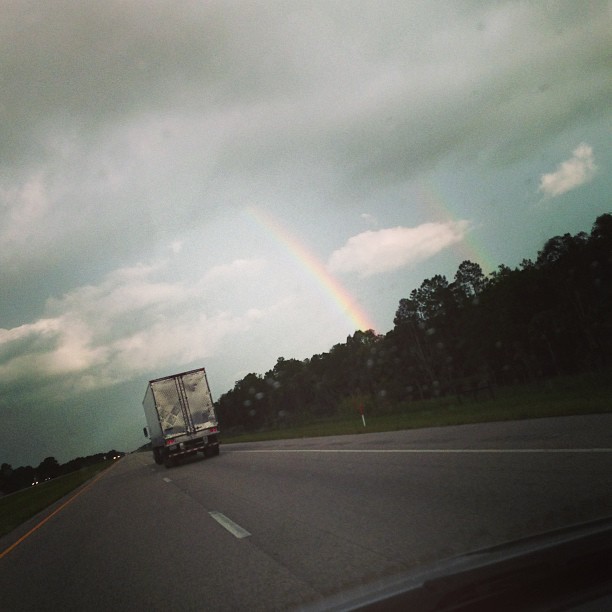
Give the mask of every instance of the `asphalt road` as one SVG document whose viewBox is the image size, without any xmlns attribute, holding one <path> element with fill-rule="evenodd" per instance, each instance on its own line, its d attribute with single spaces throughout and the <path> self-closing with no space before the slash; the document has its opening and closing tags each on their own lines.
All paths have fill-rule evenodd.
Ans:
<svg viewBox="0 0 612 612">
<path fill-rule="evenodd" d="M 612 414 L 336 437 L 221 446 L 221 455 L 170 469 L 155 465 L 150 454 L 133 454 L 122 459 L 68 503 L 41 525 L 52 508 L 0 540 L 0 607 L 4 610 L 226 610 L 285 609 L 320 601 L 339 593 L 347 593 L 434 561 L 541 532 L 612 515 Z"/>
</svg>

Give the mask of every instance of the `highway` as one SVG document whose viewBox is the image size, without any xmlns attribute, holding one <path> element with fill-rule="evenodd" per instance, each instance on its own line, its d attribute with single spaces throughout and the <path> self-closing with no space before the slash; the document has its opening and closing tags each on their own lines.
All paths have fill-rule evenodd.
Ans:
<svg viewBox="0 0 612 612">
<path fill-rule="evenodd" d="M 0 540 L 0 607 L 5 610 L 237 610 L 290 609 L 369 587 L 386 579 L 439 560 L 551 530 L 612 515 L 612 414 L 437 428 L 351 436 L 223 445 L 220 456 L 168 469 L 154 464 L 151 454 L 129 454 L 68 502 L 64 500 Z M 39 523 L 59 508 L 43 525 Z"/>
</svg>

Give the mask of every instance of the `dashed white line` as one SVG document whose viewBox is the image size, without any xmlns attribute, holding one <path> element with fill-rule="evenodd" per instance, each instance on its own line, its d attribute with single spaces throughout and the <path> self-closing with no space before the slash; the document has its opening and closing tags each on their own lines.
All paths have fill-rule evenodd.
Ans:
<svg viewBox="0 0 612 612">
<path fill-rule="evenodd" d="M 173 481 L 170 478 L 166 477 L 164 477 L 163 480 L 168 483 L 170 483 Z"/>
<path fill-rule="evenodd" d="M 221 513 L 216 511 L 209 511 L 209 515 L 222 526 L 233 535 L 239 539 L 245 538 L 251 535 L 248 531 L 243 528 Z"/>
</svg>

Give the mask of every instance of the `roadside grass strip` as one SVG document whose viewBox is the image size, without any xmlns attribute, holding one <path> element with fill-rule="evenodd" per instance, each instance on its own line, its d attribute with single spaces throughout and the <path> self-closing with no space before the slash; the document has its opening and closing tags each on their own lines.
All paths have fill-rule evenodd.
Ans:
<svg viewBox="0 0 612 612">
<path fill-rule="evenodd" d="M 228 445 L 233 443 L 382 432 L 434 427 L 565 416 L 612 413 L 612 389 L 607 377 L 577 376 L 545 382 L 541 384 L 498 388 L 495 397 L 460 401 L 455 397 L 448 397 L 399 403 L 395 405 L 377 405 L 365 409 L 365 428 L 359 412 L 332 416 L 306 422 L 295 421 L 284 426 L 270 427 L 261 431 L 237 433 L 223 433 L 223 444 Z"/>
<path fill-rule="evenodd" d="M 105 461 L 32 487 L 20 490 L 15 493 L 0 498 L 0 537 L 8 533 L 21 524 L 43 510 L 92 478 L 102 471 L 116 464 L 116 462 Z M 68 503 L 66 502 L 56 510 L 54 514 Z M 0 558 L 7 552 L 0 553 Z M 49 515 L 44 522 L 53 515 Z M 74 499 L 75 495 L 67 501 Z M 35 526 L 36 530 L 41 524 Z M 77 495 L 84 490 L 82 488 Z"/>
</svg>

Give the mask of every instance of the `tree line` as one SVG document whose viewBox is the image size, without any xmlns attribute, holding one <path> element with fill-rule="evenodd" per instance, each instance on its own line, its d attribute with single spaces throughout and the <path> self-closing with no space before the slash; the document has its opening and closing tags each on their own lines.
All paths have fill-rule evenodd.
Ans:
<svg viewBox="0 0 612 612">
<path fill-rule="evenodd" d="M 0 467 L 0 491 L 4 494 L 11 493 L 23 488 L 32 486 L 68 473 L 76 471 L 105 460 L 111 460 L 125 455 L 125 453 L 113 449 L 105 453 L 99 453 L 84 457 L 77 457 L 61 465 L 53 456 L 46 457 L 37 467 L 27 466 L 21 466 L 14 469 L 9 463 L 3 463 Z"/>
<path fill-rule="evenodd" d="M 453 395 L 460 399 L 483 392 L 492 393 L 498 387 L 605 368 L 611 364 L 612 347 L 612 214 L 598 216 L 590 233 L 556 236 L 546 242 L 534 261 L 526 258 L 514 269 L 504 265 L 486 276 L 477 262 L 462 261 L 451 281 L 439 274 L 425 280 L 405 298 L 400 299 L 392 329 L 383 336 L 371 330 L 357 332 L 325 353 L 303 360 L 279 358 L 273 368 L 263 375 L 250 373 L 216 401 L 220 423 L 225 431 L 250 431 L 333 414 L 366 406 L 369 412 L 382 412 L 411 401 Z"/>
</svg>

